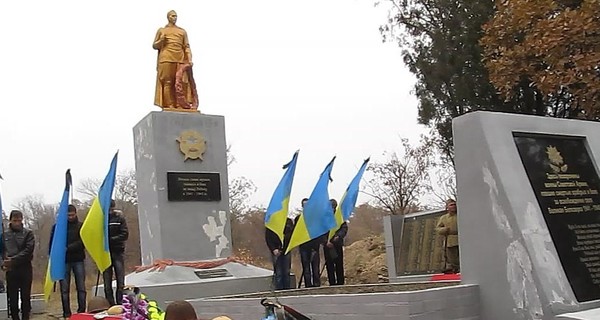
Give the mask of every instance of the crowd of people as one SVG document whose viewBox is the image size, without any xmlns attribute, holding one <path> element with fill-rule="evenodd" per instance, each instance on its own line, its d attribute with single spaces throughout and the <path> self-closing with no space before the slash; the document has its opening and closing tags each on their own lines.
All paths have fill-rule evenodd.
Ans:
<svg viewBox="0 0 600 320">
<path fill-rule="evenodd" d="M 12 210 L 9 215 L 9 222 L 2 235 L 2 268 L 6 273 L 6 287 L 11 320 L 30 320 L 31 306 L 31 290 L 33 274 L 32 262 L 35 245 L 35 234 L 23 225 L 23 213 L 18 210 Z M 298 288 L 304 283 L 305 288 L 321 286 L 321 272 L 320 251 L 323 250 L 329 285 L 341 285 L 345 284 L 343 246 L 348 230 L 347 222 L 343 223 L 332 235 L 328 232 L 299 246 L 302 269 L 302 276 Z M 76 206 L 68 205 L 67 247 L 65 259 L 66 267 L 65 279 L 59 281 L 64 319 L 72 316 L 69 293 L 72 275 L 74 279 L 77 296 L 77 313 L 86 312 L 85 268 L 84 263 L 86 257 L 85 250 L 80 234 L 82 223 L 78 219 Z M 124 258 L 125 244 L 129 235 L 126 220 L 120 211 L 115 209 L 115 202 L 111 201 L 109 212 L 109 246 L 112 264 L 108 269 L 103 272 L 104 295 L 108 306 L 122 305 L 125 273 Z M 294 219 L 288 218 L 285 226 L 283 242 L 272 230 L 265 228 L 265 239 L 272 256 L 274 273 L 273 286 L 275 290 L 291 289 L 296 287 L 291 281 L 290 273 L 291 267 L 291 253 L 286 253 L 295 226 L 299 216 Z M 448 266 L 445 272 L 460 273 L 456 202 L 451 199 L 446 202 L 446 213 L 440 218 L 436 227 L 437 233 L 445 237 L 445 260 Z M 334 198 L 330 202 L 334 213 L 338 204 Z M 116 278 L 116 292 L 113 292 L 112 280 Z M 306 197 L 302 202 L 303 209 L 308 200 Z M 53 226 L 50 239 L 53 238 L 55 226 Z"/>
<path fill-rule="evenodd" d="M 303 281 L 306 288 L 321 286 L 320 253 L 322 248 L 325 261 L 325 265 L 327 272 L 328 281 L 330 285 L 342 285 L 345 283 L 343 250 L 344 242 L 348 229 L 347 223 L 344 221 L 331 237 L 328 232 L 305 243 L 299 246 L 299 250 L 302 267 L 302 276 L 298 286 L 299 288 Z M 290 275 L 291 265 L 291 252 L 286 253 L 294 228 L 297 223 L 300 216 L 298 215 L 294 219 L 288 218 L 284 230 L 284 236 L 283 243 L 276 233 L 268 228 L 265 228 L 265 238 L 267 246 L 271 253 L 273 263 L 274 275 L 273 286 L 275 290 L 280 290 L 296 288 L 295 284 L 291 283 Z M 334 198 L 330 201 L 334 213 L 336 211 L 338 204 Z M 303 209 L 308 199 L 304 198 L 301 203 Z"/>
<path fill-rule="evenodd" d="M 29 320 L 31 312 L 31 290 L 33 278 L 33 270 L 32 263 L 34 250 L 36 246 L 34 233 L 23 225 L 23 213 L 18 210 L 12 210 L 9 215 L 8 227 L 4 228 L 2 239 L 2 268 L 6 273 L 6 287 L 9 313 L 12 320 Z M 68 208 L 67 247 L 65 259 L 66 267 L 66 274 L 64 279 L 59 281 L 64 319 L 72 316 L 69 295 L 70 291 L 71 275 L 74 277 L 77 294 L 77 313 L 85 312 L 86 308 L 85 268 L 84 263 L 86 257 L 84 245 L 80 235 L 82 225 L 77 216 L 77 210 L 75 206 L 69 204 Z M 109 209 L 109 245 L 112 264 L 103 274 L 105 297 L 110 305 L 120 305 L 122 301 L 125 273 L 124 258 L 125 243 L 129 235 L 127 224 L 121 212 L 115 208 L 115 203 L 113 199 Z M 113 290 L 113 276 L 116 280 L 116 296 Z M 50 247 L 56 224 L 51 230 Z"/>
</svg>

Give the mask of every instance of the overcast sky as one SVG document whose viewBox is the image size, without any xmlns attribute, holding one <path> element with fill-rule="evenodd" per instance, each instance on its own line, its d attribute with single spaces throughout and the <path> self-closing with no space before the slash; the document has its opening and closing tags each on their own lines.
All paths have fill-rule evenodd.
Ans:
<svg viewBox="0 0 600 320">
<path fill-rule="evenodd" d="M 2 196 L 5 209 L 11 209 L 19 199 L 29 194 L 41 194 L 47 202 L 58 202 L 62 193 L 64 170 L 71 168 L 75 184 L 87 177 L 103 178 L 115 151 L 120 149 L 119 170 L 134 168 L 132 127 L 149 112 L 161 110 L 153 105 L 157 53 L 151 46 L 157 29 L 166 24 L 166 13 L 172 8 L 178 12 L 178 24 L 188 32 L 194 60 L 194 73 L 199 93 L 200 111 L 225 116 L 227 140 L 237 161 L 230 169 L 230 177 L 245 176 L 256 184 L 258 191 L 252 198 L 253 204 L 266 206 L 283 172 L 280 167 L 289 160 L 296 149 L 301 149 L 291 201 L 295 208 L 302 197 L 309 195 L 321 172 L 332 157 L 337 154 L 329 195 L 339 199 L 364 159 L 382 160 L 384 151 L 398 150 L 400 136 L 415 140 L 425 130 L 417 124 L 416 99 L 411 93 L 414 79 L 404 66 L 397 45 L 382 43 L 378 27 L 387 18 L 385 8 L 374 7 L 372 0 L 318 0 L 284 1 L 279 0 L 169 1 L 148 0 L 60 1 L 35 0 L 31 1 L 0 1 L 2 31 L 0 57 L 2 73 L 0 80 L 0 165 Z M 368 200 L 362 195 L 358 202 Z"/>
</svg>

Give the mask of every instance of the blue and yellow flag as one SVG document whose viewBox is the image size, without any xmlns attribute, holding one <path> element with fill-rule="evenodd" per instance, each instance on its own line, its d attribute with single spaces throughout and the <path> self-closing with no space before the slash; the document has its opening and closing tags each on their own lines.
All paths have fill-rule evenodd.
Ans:
<svg viewBox="0 0 600 320">
<path fill-rule="evenodd" d="M 59 207 L 57 213 L 53 234 L 50 240 L 50 254 L 44 286 L 44 297 L 47 303 L 52 291 L 54 282 L 64 279 L 66 274 L 66 261 L 65 263 L 67 244 L 68 210 L 70 189 L 72 182 L 70 170 L 67 170 L 65 175 L 66 179 L 65 186 Z"/>
<path fill-rule="evenodd" d="M 349 220 L 351 214 L 355 207 L 357 200 L 359 192 L 359 185 L 370 158 L 367 158 L 363 163 L 359 170 L 348 186 L 336 210 L 335 215 L 336 226 L 330 230 L 329 238 L 330 240 L 343 223 L 344 221 Z"/>
<path fill-rule="evenodd" d="M 111 264 L 109 245 L 108 224 L 109 210 L 116 177 L 116 172 L 118 152 L 114 155 L 111 163 L 110 168 L 99 190 L 98 194 L 94 199 L 91 207 L 85 219 L 81 228 L 80 233 L 83 242 L 86 249 L 96 264 L 99 271 L 103 273 Z"/>
<path fill-rule="evenodd" d="M 335 159 L 335 156 L 326 167 L 322 173 L 317 183 L 303 209 L 303 213 L 300 216 L 292 234 L 291 240 L 286 252 L 287 253 L 292 249 L 300 245 L 325 234 L 334 227 L 336 224 L 333 214 L 333 210 L 330 202 L 328 190 L 329 183 L 331 179 L 331 173 Z"/>
<path fill-rule="evenodd" d="M 289 203 L 291 190 L 293 183 L 298 155 L 299 151 L 296 151 L 291 161 L 283 166 L 283 169 L 287 169 L 275 190 L 265 214 L 265 227 L 271 230 L 278 235 L 282 242 L 284 241 L 284 230 L 289 209 Z"/>
</svg>

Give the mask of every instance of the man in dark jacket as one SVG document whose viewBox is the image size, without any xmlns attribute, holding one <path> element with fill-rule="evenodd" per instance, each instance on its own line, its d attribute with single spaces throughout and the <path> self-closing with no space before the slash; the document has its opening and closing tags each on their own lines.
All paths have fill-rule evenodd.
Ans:
<svg viewBox="0 0 600 320">
<path fill-rule="evenodd" d="M 116 210 L 115 209 L 115 201 L 112 199 L 109 211 L 109 248 L 111 257 L 112 265 L 104 271 L 103 275 L 105 296 L 111 305 L 119 304 L 119 306 L 122 302 L 125 272 L 124 259 L 125 243 L 129 235 L 126 221 L 121 212 Z M 116 279 L 116 299 L 113 291 L 112 283 L 113 277 L 113 268 Z"/>
<path fill-rule="evenodd" d="M 33 232 L 23 226 L 23 212 L 16 210 L 12 210 L 9 216 L 9 225 L 3 234 L 3 254 L 4 262 L 2 267 L 6 272 L 7 291 L 10 304 L 9 305 L 12 320 L 20 320 L 18 302 L 20 293 L 22 320 L 30 320 L 31 304 L 32 266 L 32 261 L 35 244 L 35 238 Z"/>
<path fill-rule="evenodd" d="M 348 229 L 347 223 L 344 221 L 338 230 L 337 229 L 332 238 L 324 245 L 324 255 L 326 264 L 328 279 L 330 285 L 343 285 L 344 283 L 343 247 L 344 243 L 344 239 L 347 233 Z M 337 208 L 337 202 L 334 198 L 329 201 L 331 202 L 334 214 Z"/>
<path fill-rule="evenodd" d="M 68 209 L 67 240 L 67 247 L 65 260 L 66 264 L 66 272 L 65 279 L 60 280 L 60 285 L 63 313 L 63 317 L 67 318 L 71 317 L 70 299 L 69 295 L 70 291 L 71 273 L 73 273 L 77 292 L 77 301 L 78 305 L 77 312 L 82 314 L 86 309 L 85 267 L 84 263 L 85 257 L 85 252 L 84 245 L 80 236 L 80 231 L 82 224 L 78 219 L 76 207 L 69 204 Z M 53 225 L 51 233 L 49 250 L 50 250 L 55 230 L 56 225 Z"/>
<path fill-rule="evenodd" d="M 287 218 L 285 227 L 284 228 L 284 239 L 283 244 L 277 234 L 268 228 L 265 228 L 265 239 L 268 247 L 271 253 L 274 271 L 274 284 L 275 290 L 289 289 L 291 288 L 290 281 L 291 257 L 291 253 L 285 254 L 290 241 L 294 226 L 293 219 Z"/>
</svg>

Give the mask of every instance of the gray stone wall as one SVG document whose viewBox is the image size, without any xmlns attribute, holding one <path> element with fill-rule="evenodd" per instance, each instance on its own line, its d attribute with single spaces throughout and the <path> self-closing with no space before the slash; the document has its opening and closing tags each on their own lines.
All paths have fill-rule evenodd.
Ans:
<svg viewBox="0 0 600 320">
<path fill-rule="evenodd" d="M 586 136 L 590 152 L 595 159 L 600 159 L 600 124 L 596 122 L 582 121 L 486 112 L 474 112 L 454 119 L 453 126 L 458 196 L 457 200 L 462 284 L 478 284 L 481 294 L 481 316 L 485 319 L 552 319 L 562 313 L 600 307 L 600 301 L 579 303 L 575 297 L 560 260 L 518 152 L 512 132 L 520 132 L 577 136 Z"/>
<path fill-rule="evenodd" d="M 358 294 L 341 294 L 302 296 L 280 297 L 278 302 L 285 304 L 310 317 L 319 320 L 361 320 L 370 319 L 384 320 L 388 319 L 403 320 L 479 320 L 479 293 L 477 285 L 460 285 L 417 291 Z M 260 319 L 264 314 L 264 308 L 260 304 L 261 298 L 250 298 L 238 299 L 215 298 L 205 299 L 189 300 L 194 306 L 199 317 L 204 318 L 210 318 L 225 314 L 233 319 Z"/>
</svg>

